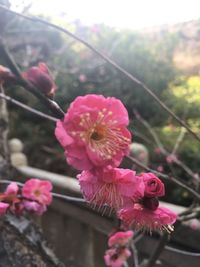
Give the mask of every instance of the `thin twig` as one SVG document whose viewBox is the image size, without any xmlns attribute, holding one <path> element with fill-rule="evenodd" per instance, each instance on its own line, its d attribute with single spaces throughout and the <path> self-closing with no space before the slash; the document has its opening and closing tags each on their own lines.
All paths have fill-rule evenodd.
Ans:
<svg viewBox="0 0 200 267">
<path fill-rule="evenodd" d="M 155 143 L 159 148 L 161 153 L 166 157 L 170 155 L 174 154 L 174 152 L 170 153 L 165 149 L 160 140 L 158 136 L 154 130 L 146 120 L 139 114 L 137 110 L 133 110 L 134 113 L 137 119 L 148 131 L 151 135 Z M 175 163 L 185 171 L 195 182 L 200 180 L 199 179 L 198 174 L 196 174 L 183 162 L 177 158 L 175 156 L 174 160 L 174 164 Z M 183 130 L 180 132 L 183 134 L 180 134 L 176 142 L 177 146 L 175 145 L 174 151 L 176 151 L 181 142 L 186 130 L 182 127 Z"/>
<path fill-rule="evenodd" d="M 134 262 L 134 267 L 139 267 L 138 252 L 135 245 L 134 241 L 132 241 L 131 244 L 131 248 L 133 255 L 132 254 Z"/>
<path fill-rule="evenodd" d="M 197 219 L 199 216 L 199 212 L 196 212 L 192 213 L 186 216 L 184 216 L 181 218 L 179 218 L 179 221 L 184 222 L 194 219 Z"/>
<path fill-rule="evenodd" d="M 149 172 L 151 172 L 162 178 L 172 182 L 179 186 L 183 188 L 187 191 L 193 195 L 193 197 L 199 201 L 200 201 L 200 194 L 193 189 L 188 186 L 188 185 L 181 181 L 177 178 L 170 176 L 154 170 L 141 163 L 141 162 L 134 158 L 130 156 L 126 156 L 130 161 L 140 167 Z"/>
<path fill-rule="evenodd" d="M 59 198 L 67 201 L 70 202 L 84 203 L 85 204 L 87 203 L 84 199 L 75 197 L 67 196 L 62 194 L 54 193 L 53 191 L 52 195 L 56 198 Z"/>
<path fill-rule="evenodd" d="M 161 142 L 158 136 L 150 125 L 139 113 L 135 108 L 133 111 L 133 112 L 136 118 L 149 132 L 153 138 L 154 141 L 159 148 L 161 152 L 165 154 L 166 152 L 166 151 Z"/>
<path fill-rule="evenodd" d="M 168 240 L 168 234 L 164 233 L 160 240 L 158 245 L 157 246 L 155 250 L 152 254 L 145 267 L 153 267 L 155 263 L 159 257 L 161 253 L 162 253 L 165 246 Z"/>
<path fill-rule="evenodd" d="M 0 5 L 0 8 L 6 11 L 21 17 L 32 21 L 41 23 L 58 30 L 58 31 L 62 32 L 75 39 L 84 45 L 102 58 L 120 72 L 122 73 L 128 78 L 134 82 L 146 91 L 156 102 L 182 126 L 187 129 L 188 132 L 200 142 L 200 138 L 198 134 L 196 133 L 181 119 L 164 103 L 160 100 L 158 96 L 144 83 L 139 80 L 111 59 L 97 50 L 97 49 L 87 42 L 69 31 L 59 26 L 47 21 L 37 17 L 32 16 L 28 16 L 9 9 L 2 5 Z"/>
<path fill-rule="evenodd" d="M 165 250 L 173 251 L 174 252 L 188 256 L 195 257 L 200 257 L 200 253 L 191 252 L 187 251 L 174 248 L 170 246 L 165 246 Z"/>
<path fill-rule="evenodd" d="M 54 196 L 56 198 L 62 199 L 67 201 L 69 202 L 73 202 L 86 204 L 87 203 L 84 199 L 76 197 L 73 197 L 65 195 L 52 192 L 52 196 Z M 18 183 L 16 184 L 22 187 L 25 184 L 20 182 L 8 180 L 2 179 L 4 180 L 0 180 L 0 184 L 9 184 L 12 182 Z"/>
<path fill-rule="evenodd" d="M 176 141 L 173 149 L 172 154 L 176 154 L 177 151 L 180 146 L 180 145 L 184 138 L 186 131 L 184 127 L 181 127 L 180 133 Z"/>
<path fill-rule="evenodd" d="M 49 120 L 56 122 L 57 120 L 59 120 L 54 117 L 48 115 L 42 112 L 30 107 L 27 105 L 4 94 L 0 93 L 0 98 L 6 99 L 5 100 L 10 102 L 15 105 L 24 109 L 32 113 Z"/>
<path fill-rule="evenodd" d="M 136 130 L 134 128 L 134 132 L 131 131 L 131 133 L 132 135 L 137 137 L 144 141 L 146 143 L 150 145 L 152 145 L 152 142 L 145 136 Z"/>
<path fill-rule="evenodd" d="M 1 57 L 3 57 L 6 62 L 7 62 L 8 66 L 12 71 L 12 73 L 16 75 L 17 77 L 22 78 L 21 73 L 17 65 L 9 52 L 4 43 L 2 38 L 0 36 L 0 49 Z"/>
<path fill-rule="evenodd" d="M 64 117 L 64 113 L 57 103 L 51 100 L 45 96 L 31 83 L 24 79 L 23 78 L 19 69 L 11 55 L 3 42 L 3 41 L 0 37 L 0 52 L 1 54 L 7 62 L 8 65 L 12 72 L 16 75 L 15 82 L 16 85 L 20 85 L 21 86 L 31 93 L 41 101 L 57 118 L 61 119 Z M 0 7 L 1 9 L 1 5 Z"/>
<path fill-rule="evenodd" d="M 178 219 L 180 222 L 187 221 L 192 219 L 197 218 L 200 216 L 200 208 L 198 205 L 197 207 L 189 208 L 183 212 L 182 211 L 179 215 L 178 213 Z"/>
</svg>

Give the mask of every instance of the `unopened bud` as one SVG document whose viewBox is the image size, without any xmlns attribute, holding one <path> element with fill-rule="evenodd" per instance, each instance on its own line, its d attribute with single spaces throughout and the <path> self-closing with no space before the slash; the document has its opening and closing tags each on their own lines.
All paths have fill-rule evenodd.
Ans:
<svg viewBox="0 0 200 267">
<path fill-rule="evenodd" d="M 30 82 L 42 93 L 47 96 L 51 98 L 55 95 L 55 90 L 56 92 L 57 87 L 54 81 L 46 64 L 44 63 L 39 63 L 38 66 L 36 66 L 32 67 L 22 74 L 24 78 Z"/>
<path fill-rule="evenodd" d="M 144 207 L 153 211 L 157 209 L 159 205 L 159 203 L 158 198 L 154 197 L 150 198 L 144 197 L 143 199 L 143 203 Z"/>
</svg>

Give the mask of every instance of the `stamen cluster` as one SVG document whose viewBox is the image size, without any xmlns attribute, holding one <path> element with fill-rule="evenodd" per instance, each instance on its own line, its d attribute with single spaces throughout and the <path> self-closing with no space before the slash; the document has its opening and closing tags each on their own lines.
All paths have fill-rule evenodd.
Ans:
<svg viewBox="0 0 200 267">
<path fill-rule="evenodd" d="M 121 101 L 113 97 L 106 98 L 101 95 L 87 95 L 78 97 L 71 104 L 63 120 L 59 120 L 56 127 L 55 134 L 59 142 L 63 146 L 68 164 L 79 170 L 90 170 L 97 167 L 105 167 L 109 165 L 116 167 L 120 164 L 124 156 L 128 154 L 129 150 L 129 145 L 131 142 L 131 135 L 127 128 L 128 122 L 128 114 Z"/>
</svg>

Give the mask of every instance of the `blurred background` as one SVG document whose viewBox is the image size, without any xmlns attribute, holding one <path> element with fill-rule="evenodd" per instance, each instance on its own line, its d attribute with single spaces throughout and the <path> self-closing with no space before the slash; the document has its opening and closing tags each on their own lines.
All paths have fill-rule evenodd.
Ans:
<svg viewBox="0 0 200 267">
<path fill-rule="evenodd" d="M 32 1 L 0 0 L 0 2 L 19 12 L 29 15 L 36 15 L 68 29 L 91 44 L 104 54 L 110 57 L 129 72 L 145 83 L 181 118 L 187 122 L 194 132 L 199 132 L 200 126 L 200 75 L 200 18 L 199 14 L 200 2 L 196 0 L 167 0 L 136 1 L 126 0 L 120 1 L 108 0 L 94 1 L 87 0 L 83 1 L 39 0 Z M 180 126 L 160 108 L 157 103 L 140 88 L 81 44 L 57 31 L 44 25 L 2 13 L 0 18 L 1 22 L 5 21 L 5 15 L 8 22 L 5 27 L 4 38 L 9 49 L 22 71 L 41 62 L 46 62 L 52 73 L 58 87 L 55 99 L 65 111 L 76 96 L 92 93 L 102 94 L 106 96 L 114 96 L 122 100 L 128 110 L 130 118 L 130 128 L 133 133 L 133 141 L 140 144 L 144 145 L 149 152 L 149 166 L 164 173 L 170 173 L 175 172 L 179 178 L 189 182 L 189 176 L 175 164 L 168 165 L 169 161 L 160 151 L 149 132 L 136 117 L 137 112 L 148 123 L 159 138 L 164 147 L 171 153 L 182 130 Z M 77 173 L 66 164 L 62 150 L 54 136 L 54 124 L 18 108 L 8 104 L 10 115 L 10 138 L 16 137 L 23 140 L 30 165 L 38 168 L 66 175 L 73 176 Z M 176 150 L 176 156 L 184 162 L 198 175 L 200 162 L 199 143 L 188 134 L 184 133 L 180 144 Z M 7 94 L 35 108 L 46 112 L 45 108 L 34 97 L 23 90 L 9 87 L 5 90 Z M 171 186 L 167 190 L 166 201 L 188 206 L 191 202 L 188 193 L 180 188 Z"/>
</svg>

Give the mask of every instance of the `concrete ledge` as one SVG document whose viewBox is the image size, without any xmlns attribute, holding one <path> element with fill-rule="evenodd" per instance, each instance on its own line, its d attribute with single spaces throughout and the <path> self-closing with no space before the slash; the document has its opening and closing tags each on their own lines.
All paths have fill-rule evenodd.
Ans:
<svg viewBox="0 0 200 267">
<path fill-rule="evenodd" d="M 59 188 L 65 189 L 74 193 L 79 194 L 80 194 L 80 187 L 78 183 L 77 179 L 70 177 L 50 172 L 35 168 L 27 166 L 19 166 L 21 167 L 17 167 L 17 170 L 27 177 L 34 178 L 42 179 L 46 180 L 51 181 L 53 185 Z"/>
</svg>

